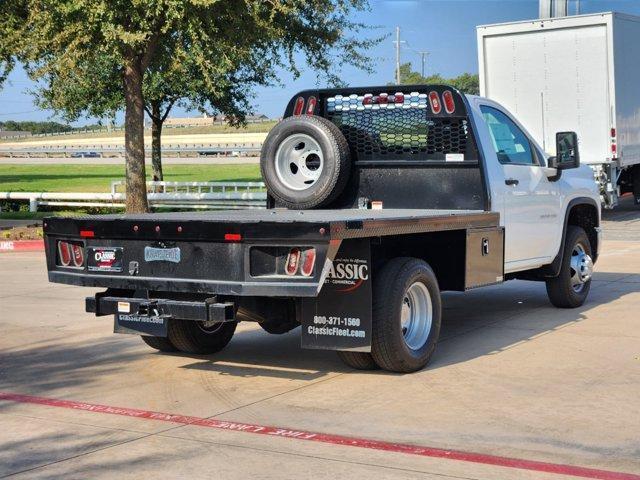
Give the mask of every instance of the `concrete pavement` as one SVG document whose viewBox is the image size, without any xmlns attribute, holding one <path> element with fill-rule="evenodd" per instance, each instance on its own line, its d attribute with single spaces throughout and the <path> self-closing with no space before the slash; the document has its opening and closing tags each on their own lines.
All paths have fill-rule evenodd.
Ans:
<svg viewBox="0 0 640 480">
<path fill-rule="evenodd" d="M 252 324 L 241 325 L 228 348 L 214 357 L 156 354 L 134 336 L 113 335 L 109 317 L 96 318 L 83 312 L 83 298 L 95 290 L 48 284 L 41 253 L 0 254 L 0 391 L 264 425 L 359 437 L 640 474 L 640 337 L 637 312 L 640 308 L 640 243 L 636 241 L 606 241 L 587 305 L 575 310 L 555 310 L 547 301 L 544 285 L 517 281 L 464 294 L 446 293 L 443 332 L 433 363 L 424 371 L 409 375 L 357 372 L 345 368 L 332 352 L 300 350 L 298 330 L 282 336 L 270 336 Z M 0 401 L 0 476 L 15 475 L 19 478 L 136 478 L 153 476 L 160 478 L 399 478 L 547 479 L 568 477 L 539 472 L 295 440 L 33 404 Z"/>
</svg>

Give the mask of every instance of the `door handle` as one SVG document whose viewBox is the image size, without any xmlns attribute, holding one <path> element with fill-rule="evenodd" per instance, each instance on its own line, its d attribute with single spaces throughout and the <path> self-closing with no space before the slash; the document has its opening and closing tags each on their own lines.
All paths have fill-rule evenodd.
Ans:
<svg viewBox="0 0 640 480">
<path fill-rule="evenodd" d="M 518 179 L 508 178 L 510 179 L 505 179 L 505 184 L 510 186 L 514 186 L 519 184 L 519 180 Z"/>
</svg>

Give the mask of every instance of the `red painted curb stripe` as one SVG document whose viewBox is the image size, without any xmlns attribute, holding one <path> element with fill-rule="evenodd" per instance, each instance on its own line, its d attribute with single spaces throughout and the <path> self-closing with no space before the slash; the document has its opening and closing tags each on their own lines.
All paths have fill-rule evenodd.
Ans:
<svg viewBox="0 0 640 480">
<path fill-rule="evenodd" d="M 337 445 L 356 447 L 428 457 L 440 458 L 548 473 L 603 480 L 640 480 L 640 475 L 568 465 L 551 463 L 437 448 L 388 442 L 306 431 L 301 431 L 269 426 L 234 422 L 135 409 L 110 406 L 4 392 L 0 392 L 0 400 L 41 405 L 147 419 L 249 433 L 290 438 Z"/>
<path fill-rule="evenodd" d="M 20 241 L 0 241 L 0 252 L 13 251 L 44 251 L 44 240 L 22 240 Z"/>
</svg>

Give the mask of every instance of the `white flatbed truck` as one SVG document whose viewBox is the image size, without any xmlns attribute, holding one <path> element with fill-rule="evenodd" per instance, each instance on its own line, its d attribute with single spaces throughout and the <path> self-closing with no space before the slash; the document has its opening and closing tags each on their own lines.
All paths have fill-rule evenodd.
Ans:
<svg viewBox="0 0 640 480">
<path fill-rule="evenodd" d="M 576 131 L 579 140 L 581 163 L 591 166 L 598 184 L 602 203 L 605 208 L 615 208 L 620 196 L 632 192 L 638 205 L 640 198 L 640 17 L 618 13 L 604 13 L 477 26 L 480 93 L 498 102 L 514 114 L 543 148 L 553 154 L 556 132 L 566 130 Z"/>
</svg>

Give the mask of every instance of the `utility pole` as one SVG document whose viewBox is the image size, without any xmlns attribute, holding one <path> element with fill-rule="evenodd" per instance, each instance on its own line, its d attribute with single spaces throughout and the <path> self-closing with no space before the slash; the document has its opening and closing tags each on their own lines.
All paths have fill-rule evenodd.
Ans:
<svg viewBox="0 0 640 480">
<path fill-rule="evenodd" d="M 396 28 L 396 39 L 394 42 L 396 46 L 396 84 L 401 84 L 400 65 L 400 45 L 401 43 L 405 43 L 404 41 L 400 41 L 400 28 L 398 25 Z"/>
<path fill-rule="evenodd" d="M 421 55 L 421 75 L 424 79 L 425 75 L 425 64 L 426 56 L 430 53 L 427 51 L 418 51 L 417 53 Z"/>
</svg>

